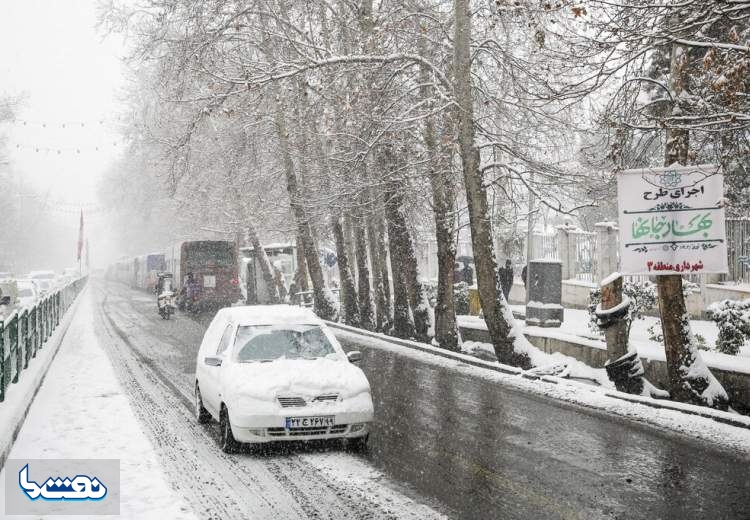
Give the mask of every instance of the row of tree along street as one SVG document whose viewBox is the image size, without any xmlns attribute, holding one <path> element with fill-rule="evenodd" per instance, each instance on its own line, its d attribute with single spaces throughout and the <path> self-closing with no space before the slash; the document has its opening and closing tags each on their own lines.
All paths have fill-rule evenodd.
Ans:
<svg viewBox="0 0 750 520">
<path fill-rule="evenodd" d="M 301 265 L 309 274 L 317 313 L 330 320 L 337 312 L 326 286 L 317 250 L 322 243 L 335 247 L 340 275 L 342 322 L 365 328 L 428 341 L 430 326 L 424 286 L 418 281 L 415 234 L 430 229 L 437 244 L 438 270 L 433 341 L 446 349 L 458 349 L 453 276 L 458 228 L 468 224 L 484 318 L 499 361 L 528 368 L 529 357 L 514 348 L 512 316 L 499 288 L 497 256 L 508 256 L 519 237 L 543 213 L 555 212 L 589 220 L 614 216 L 614 174 L 618 169 L 688 162 L 721 163 L 727 177 L 730 211 L 742 215 L 748 207 L 748 87 L 750 2 L 709 0 L 608 2 L 598 1 L 343 0 L 294 2 L 287 0 L 150 0 L 113 4 L 100 15 L 107 30 L 125 33 L 131 42 L 131 121 L 122 129 L 130 141 L 127 157 L 111 171 L 101 191 L 121 222 L 119 238 L 139 252 L 192 232 L 241 234 L 261 252 L 261 237 L 296 236 Z M 701 379 L 671 364 L 673 398 L 701 402 Z M 680 277 L 665 277 L 658 282 L 662 308 L 682 317 Z M 666 343 L 688 367 L 694 352 L 684 328 L 665 328 Z M 265 278 L 273 289 L 271 266 L 264 262 Z M 308 277 L 300 274 L 297 287 L 304 288 Z"/>
</svg>

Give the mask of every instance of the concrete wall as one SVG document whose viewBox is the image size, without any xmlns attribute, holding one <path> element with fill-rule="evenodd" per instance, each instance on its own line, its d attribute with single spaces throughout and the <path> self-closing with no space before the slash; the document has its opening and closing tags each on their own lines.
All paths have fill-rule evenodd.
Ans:
<svg viewBox="0 0 750 520">
<path fill-rule="evenodd" d="M 707 284 L 702 287 L 701 292 L 690 294 L 686 300 L 687 310 L 694 319 L 706 319 L 706 310 L 710 304 L 727 299 L 734 300 L 741 300 L 750 299 L 750 287 L 746 285 L 729 285 Z M 562 285 L 562 305 L 567 308 L 582 309 L 587 309 L 590 290 L 597 286 L 588 282 L 573 280 L 563 280 Z M 524 306 L 526 297 L 523 284 L 518 280 L 516 280 L 510 294 L 510 303 Z M 646 313 L 651 316 L 659 316 L 658 308 Z"/>
<path fill-rule="evenodd" d="M 547 353 L 559 352 L 579 360 L 594 368 L 603 368 L 608 358 L 605 344 L 599 341 L 574 338 L 564 339 L 558 334 L 535 331 L 533 333 L 525 332 L 526 337 L 533 345 Z M 741 413 L 750 414 L 750 374 L 712 368 L 710 370 L 723 386 L 729 395 L 733 407 Z M 660 388 L 667 388 L 668 383 L 666 362 L 659 360 L 641 358 L 645 371 L 646 378 L 656 386 Z M 463 339 L 467 341 L 490 342 L 489 334 L 486 330 L 466 327 L 460 327 Z"/>
<path fill-rule="evenodd" d="M 586 309 L 588 305 L 590 290 L 596 287 L 595 284 L 574 280 L 562 280 L 562 305 L 567 308 Z M 516 280 L 510 294 L 510 304 L 525 305 L 526 293 L 522 282 Z"/>
</svg>

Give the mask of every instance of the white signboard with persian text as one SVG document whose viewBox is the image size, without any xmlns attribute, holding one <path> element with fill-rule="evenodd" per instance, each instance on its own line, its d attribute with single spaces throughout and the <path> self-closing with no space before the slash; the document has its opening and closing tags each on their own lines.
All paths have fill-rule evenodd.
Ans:
<svg viewBox="0 0 750 520">
<path fill-rule="evenodd" d="M 727 273 L 727 254 L 723 197 L 723 176 L 716 165 L 698 165 L 648 169 L 630 170 L 618 174 L 618 205 L 620 232 L 620 251 L 621 271 L 626 274 L 672 274 Z"/>
</svg>

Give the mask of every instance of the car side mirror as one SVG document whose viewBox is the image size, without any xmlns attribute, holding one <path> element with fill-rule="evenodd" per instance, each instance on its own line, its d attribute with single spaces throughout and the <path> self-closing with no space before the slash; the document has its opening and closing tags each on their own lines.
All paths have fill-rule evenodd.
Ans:
<svg viewBox="0 0 750 520">
<path fill-rule="evenodd" d="M 360 351 L 352 351 L 347 353 L 347 357 L 350 363 L 359 363 L 362 359 L 362 355 Z"/>
<path fill-rule="evenodd" d="M 215 366 L 217 367 L 222 365 L 222 358 L 218 356 L 206 356 L 204 360 L 205 364 L 209 366 Z"/>
</svg>

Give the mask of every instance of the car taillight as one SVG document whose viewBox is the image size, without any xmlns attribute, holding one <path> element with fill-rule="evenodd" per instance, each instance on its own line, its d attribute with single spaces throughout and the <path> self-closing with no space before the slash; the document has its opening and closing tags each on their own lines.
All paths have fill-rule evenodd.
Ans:
<svg viewBox="0 0 750 520">
<path fill-rule="evenodd" d="M 231 281 L 232 285 L 236 285 L 235 286 L 239 284 L 239 282 L 238 278 L 233 278 Z"/>
</svg>

